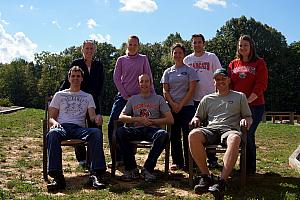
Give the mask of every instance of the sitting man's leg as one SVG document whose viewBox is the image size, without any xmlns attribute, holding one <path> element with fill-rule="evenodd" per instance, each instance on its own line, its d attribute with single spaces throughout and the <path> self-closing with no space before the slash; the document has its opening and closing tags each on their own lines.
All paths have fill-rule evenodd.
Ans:
<svg viewBox="0 0 300 200">
<path fill-rule="evenodd" d="M 212 185 L 212 181 L 210 176 L 209 175 L 209 171 L 207 166 L 206 161 L 207 156 L 206 155 L 205 146 L 207 142 L 207 138 L 202 129 L 198 128 L 197 129 L 193 129 L 190 133 L 188 138 L 190 151 L 193 158 L 199 168 L 201 172 L 201 176 L 199 182 L 194 188 L 195 192 L 199 194 L 206 192 L 207 192 L 208 188 Z"/>
<path fill-rule="evenodd" d="M 240 132 L 236 131 L 228 131 L 222 135 L 222 139 L 224 135 L 228 135 L 227 140 L 227 149 L 225 153 L 223 158 L 224 166 L 222 171 L 220 180 L 215 184 L 207 189 L 211 192 L 212 192 L 215 197 L 218 198 L 223 196 L 225 191 L 226 182 L 235 164 L 238 157 L 239 151 L 239 147 L 241 140 L 240 136 Z"/>
<path fill-rule="evenodd" d="M 121 178 L 121 180 L 126 181 L 130 181 L 135 179 L 139 179 L 139 173 L 135 159 L 134 145 L 130 142 L 134 140 L 139 140 L 141 134 L 139 129 L 132 127 L 124 127 L 124 126 L 117 129 L 117 142 L 120 146 L 120 149 L 122 153 L 125 168 L 125 172 Z"/>
<path fill-rule="evenodd" d="M 101 129 L 97 128 L 84 128 L 87 133 L 86 141 L 87 139 L 88 143 L 89 152 L 90 164 L 90 174 L 89 183 L 93 188 L 98 189 L 102 189 L 106 188 L 105 184 L 103 182 L 102 178 L 106 170 L 105 158 L 103 148 L 103 135 Z"/>
<path fill-rule="evenodd" d="M 46 137 L 47 141 L 48 161 L 48 175 L 53 178 L 53 181 L 47 185 L 47 189 L 50 191 L 61 189 L 65 189 L 66 185 L 63 173 L 62 166 L 62 156 L 61 141 L 66 139 L 66 131 L 62 128 L 53 128 L 48 132 Z"/>
<path fill-rule="evenodd" d="M 166 145 L 169 139 L 168 132 L 160 128 L 157 128 L 145 127 L 143 132 L 144 138 L 144 140 L 153 142 L 152 148 L 151 148 L 147 159 L 145 163 L 141 173 L 144 177 L 145 181 L 154 181 L 156 178 L 153 172 L 157 162 L 158 157 L 159 157 Z"/>
</svg>

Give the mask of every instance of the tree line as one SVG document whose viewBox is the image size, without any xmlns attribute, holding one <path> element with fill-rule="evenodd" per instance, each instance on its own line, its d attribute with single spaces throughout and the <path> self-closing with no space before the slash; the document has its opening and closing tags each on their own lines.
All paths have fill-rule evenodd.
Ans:
<svg viewBox="0 0 300 200">
<path fill-rule="evenodd" d="M 264 58 L 267 64 L 269 75 L 269 82 L 267 92 L 265 93 L 266 101 L 266 110 L 275 111 L 291 111 L 300 112 L 300 96 L 298 91 L 300 91 L 300 41 L 294 42 L 288 45 L 284 36 L 275 29 L 252 18 L 248 18 L 242 16 L 239 18 L 233 18 L 227 21 L 221 28 L 217 30 L 216 35 L 205 43 L 205 49 L 215 53 L 218 57 L 223 67 L 227 68 L 228 64 L 235 56 L 238 38 L 243 34 L 248 34 L 254 39 L 257 52 L 259 56 Z M 0 64 L 0 99 L 8 98 L 14 105 L 37 108 L 43 108 L 46 96 L 53 95 L 64 79 L 73 59 L 82 57 L 80 47 L 72 46 L 59 53 L 43 52 L 35 54 L 34 62 L 27 62 L 22 59 L 18 59 L 8 64 Z M 142 43 L 140 47 L 140 53 L 147 55 L 151 66 L 156 92 L 162 95 L 162 88 L 160 80 L 164 70 L 173 64 L 170 52 L 170 47 L 176 42 L 180 42 L 184 44 L 187 54 L 192 52 L 190 39 L 186 40 L 182 39 L 181 34 L 177 32 L 168 36 L 163 42 L 151 44 L 152 43 Z M 102 110 L 104 115 L 109 115 L 114 97 L 117 91 L 113 81 L 113 71 L 117 58 L 125 53 L 125 47 L 126 37 L 125 35 L 123 45 L 118 49 L 110 44 L 95 42 L 97 47 L 96 58 L 101 60 L 105 68 L 104 100 Z"/>
</svg>

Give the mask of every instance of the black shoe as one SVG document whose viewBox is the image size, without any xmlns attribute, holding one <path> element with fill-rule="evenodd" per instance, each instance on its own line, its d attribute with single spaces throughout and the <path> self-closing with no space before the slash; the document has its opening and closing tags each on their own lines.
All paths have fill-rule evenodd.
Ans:
<svg viewBox="0 0 300 200">
<path fill-rule="evenodd" d="M 89 178 L 89 182 L 87 183 L 95 189 L 105 189 L 106 187 L 106 186 L 103 182 L 102 184 L 102 180 L 101 176 L 91 175 Z"/>
<path fill-rule="evenodd" d="M 53 181 L 51 183 L 47 184 L 47 188 L 49 192 L 57 190 L 63 190 L 67 187 L 66 186 L 65 180 L 63 174 L 62 176 L 54 177 Z"/>
<path fill-rule="evenodd" d="M 226 188 L 226 184 L 225 180 L 222 179 L 218 181 L 219 182 L 213 185 L 208 188 L 208 191 L 212 193 L 216 200 L 220 200 L 224 199 L 224 193 Z"/>
<path fill-rule="evenodd" d="M 196 185 L 195 185 L 194 189 L 195 193 L 200 194 L 207 192 L 209 187 L 213 184 L 212 180 L 210 176 L 206 175 L 207 176 L 200 176 L 199 183 Z"/>
</svg>

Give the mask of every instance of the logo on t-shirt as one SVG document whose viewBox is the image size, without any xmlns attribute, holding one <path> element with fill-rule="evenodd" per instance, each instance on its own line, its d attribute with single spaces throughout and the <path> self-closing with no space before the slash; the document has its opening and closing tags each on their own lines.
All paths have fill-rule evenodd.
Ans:
<svg viewBox="0 0 300 200">
<path fill-rule="evenodd" d="M 151 112 L 147 109 L 141 109 L 140 112 L 140 117 L 144 117 L 149 118 L 151 116 Z"/>
</svg>

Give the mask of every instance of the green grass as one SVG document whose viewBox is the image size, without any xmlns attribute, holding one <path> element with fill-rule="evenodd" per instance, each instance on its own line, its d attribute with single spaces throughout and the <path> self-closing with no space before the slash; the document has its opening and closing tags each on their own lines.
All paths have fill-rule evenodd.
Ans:
<svg viewBox="0 0 300 200">
<path fill-rule="evenodd" d="M 57 194 L 53 194 L 47 193 L 45 183 L 42 178 L 41 168 L 42 164 L 42 125 L 41 121 L 44 116 L 44 111 L 35 109 L 26 109 L 10 114 L 0 115 L 0 199 L 114 199 L 198 199 L 214 199 L 210 194 L 205 194 L 200 196 L 194 194 L 192 188 L 189 187 L 186 173 L 180 171 L 176 173 L 171 174 L 167 177 L 162 176 L 162 172 L 159 173 L 159 180 L 154 184 L 145 183 L 142 181 L 135 182 L 129 185 L 109 177 L 109 172 L 105 178 L 108 183 L 108 188 L 101 191 L 96 191 L 83 187 L 88 177 L 83 169 L 79 168 L 72 154 L 68 154 L 63 160 L 68 163 L 64 165 L 64 173 L 70 176 L 67 180 L 67 188 L 65 192 Z M 288 158 L 300 143 L 300 125 L 294 125 L 265 123 L 259 126 L 256 136 L 257 146 L 257 163 L 258 173 L 254 176 L 248 177 L 246 193 L 246 199 L 250 199 L 281 200 L 281 199 L 292 200 L 300 199 L 300 177 L 297 171 L 289 167 L 288 162 Z M 225 199 L 230 200 L 243 199 L 239 186 L 238 166 L 236 166 L 229 184 Z M 107 125 L 108 117 L 104 117 L 104 123 L 103 127 L 104 137 L 104 147 L 108 153 L 107 130 Z M 142 155 L 148 154 L 143 150 L 139 150 L 137 154 Z M 106 157 L 106 161 L 110 161 L 109 154 Z M 162 163 L 163 159 L 160 158 L 158 162 Z M 71 148 L 66 150 L 73 153 Z"/>
</svg>

